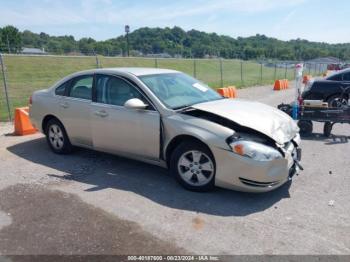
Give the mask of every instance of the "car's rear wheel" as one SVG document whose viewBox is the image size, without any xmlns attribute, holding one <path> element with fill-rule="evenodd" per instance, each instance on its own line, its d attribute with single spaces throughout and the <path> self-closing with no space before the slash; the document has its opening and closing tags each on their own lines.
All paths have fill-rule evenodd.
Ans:
<svg viewBox="0 0 350 262">
<path fill-rule="evenodd" d="M 349 98 L 346 96 L 338 95 L 334 95 L 327 100 L 329 107 L 336 108 L 340 108 L 345 107 L 347 106 L 349 102 Z"/>
<path fill-rule="evenodd" d="M 172 173 L 180 184 L 187 189 L 193 191 L 209 191 L 213 189 L 215 185 L 215 173 L 216 169 L 214 157 L 210 151 L 207 147 L 201 144 L 194 142 L 183 142 L 175 149 L 171 157 L 170 164 L 170 169 Z"/>
<path fill-rule="evenodd" d="M 46 126 L 45 131 L 47 141 L 50 147 L 55 153 L 60 154 L 66 154 L 71 152 L 72 148 L 72 146 L 70 142 L 64 127 L 61 122 L 54 118 L 49 120 Z"/>
</svg>

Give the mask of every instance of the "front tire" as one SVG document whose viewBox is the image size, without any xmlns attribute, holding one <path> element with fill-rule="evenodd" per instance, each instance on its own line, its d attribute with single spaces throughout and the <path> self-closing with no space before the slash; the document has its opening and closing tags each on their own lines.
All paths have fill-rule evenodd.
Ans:
<svg viewBox="0 0 350 262">
<path fill-rule="evenodd" d="M 203 192 L 212 190 L 215 186 L 215 173 L 216 171 L 215 160 L 211 152 L 206 146 L 199 143 L 187 141 L 180 144 L 174 151 L 171 157 L 170 162 L 170 170 L 173 175 L 180 184 L 185 188 L 192 191 Z"/>
<path fill-rule="evenodd" d="M 45 133 L 48 144 L 52 150 L 54 152 L 58 154 L 67 154 L 71 152 L 72 150 L 72 146 L 69 139 L 64 127 L 61 122 L 54 118 L 49 120 L 47 124 L 45 129 Z"/>
<path fill-rule="evenodd" d="M 327 137 L 331 137 L 331 135 L 333 124 L 330 122 L 325 122 L 324 127 L 324 136 Z"/>
<path fill-rule="evenodd" d="M 311 135 L 313 131 L 313 125 L 312 121 L 308 120 L 299 120 L 298 122 L 298 126 L 300 129 L 300 133 L 301 135 L 306 137 Z"/>
</svg>

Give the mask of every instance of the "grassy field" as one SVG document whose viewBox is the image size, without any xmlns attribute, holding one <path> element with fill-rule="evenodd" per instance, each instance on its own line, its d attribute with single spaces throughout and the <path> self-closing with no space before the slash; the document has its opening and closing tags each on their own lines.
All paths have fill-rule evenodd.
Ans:
<svg viewBox="0 0 350 262">
<path fill-rule="evenodd" d="M 40 89 L 47 88 L 66 75 L 82 70 L 96 68 L 96 57 L 80 57 L 30 56 L 7 56 L 3 57 L 7 76 L 11 110 L 16 107 L 27 105 L 29 97 L 33 91 Z M 195 60 L 175 59 L 158 59 L 98 57 L 99 61 L 100 67 L 155 67 L 179 70 L 192 75 L 216 89 L 221 86 L 220 60 L 199 59 Z M 243 87 L 264 84 L 273 84 L 275 77 L 275 69 L 270 67 L 265 67 L 253 62 L 244 61 L 242 65 L 242 73 L 243 79 L 241 79 L 241 62 L 237 60 L 222 60 L 222 75 L 224 86 L 234 85 L 240 88 Z M 0 121 L 4 121 L 8 119 L 5 100 L 2 75 L 0 73 Z M 294 72 L 291 68 L 286 71 L 282 68 L 276 68 L 276 79 L 285 78 L 285 73 L 288 79 L 294 79 Z"/>
</svg>

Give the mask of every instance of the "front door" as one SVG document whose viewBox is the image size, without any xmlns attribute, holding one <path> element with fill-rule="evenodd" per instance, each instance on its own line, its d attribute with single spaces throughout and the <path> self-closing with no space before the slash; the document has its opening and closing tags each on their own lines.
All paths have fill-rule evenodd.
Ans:
<svg viewBox="0 0 350 262">
<path fill-rule="evenodd" d="M 126 80 L 115 76 L 105 75 L 96 75 L 95 88 L 96 96 L 91 106 L 90 114 L 92 131 L 93 143 L 95 149 L 116 153 L 128 154 L 153 160 L 159 160 L 160 126 L 160 115 L 152 106 L 139 89 Z M 125 102 L 132 98 L 139 98 L 149 105 L 146 109 L 142 110 L 128 109 L 124 107 Z"/>
</svg>

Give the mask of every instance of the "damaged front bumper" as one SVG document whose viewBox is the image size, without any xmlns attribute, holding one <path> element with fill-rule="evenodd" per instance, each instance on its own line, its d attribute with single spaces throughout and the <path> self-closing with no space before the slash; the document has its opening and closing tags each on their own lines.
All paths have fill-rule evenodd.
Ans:
<svg viewBox="0 0 350 262">
<path fill-rule="evenodd" d="M 216 174 L 215 185 L 221 187 L 236 190 L 250 192 L 266 192 L 277 188 L 293 178 L 302 168 L 300 164 L 301 154 L 301 149 L 299 148 L 300 140 L 299 135 L 297 137 L 285 145 L 282 149 L 284 153 L 284 158 L 267 161 L 258 161 L 242 156 L 236 154 L 230 151 L 218 148 L 212 149 L 216 159 Z"/>
</svg>

